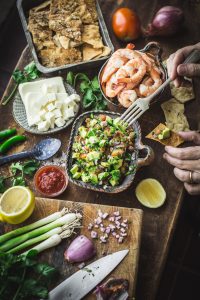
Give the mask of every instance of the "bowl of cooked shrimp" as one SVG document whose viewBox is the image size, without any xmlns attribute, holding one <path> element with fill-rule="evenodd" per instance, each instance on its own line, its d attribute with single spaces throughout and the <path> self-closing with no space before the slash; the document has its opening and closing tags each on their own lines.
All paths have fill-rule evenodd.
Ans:
<svg viewBox="0 0 200 300">
<path fill-rule="evenodd" d="M 157 42 L 150 42 L 141 50 L 135 50 L 135 44 L 129 44 L 124 48 L 116 50 L 112 55 L 105 63 L 102 67 L 99 73 L 99 82 L 101 90 L 111 109 L 115 111 L 119 109 L 121 110 L 129 107 L 133 102 L 139 98 L 144 98 L 154 93 L 157 89 L 167 78 L 167 71 L 161 60 L 161 56 L 162 50 Z"/>
</svg>

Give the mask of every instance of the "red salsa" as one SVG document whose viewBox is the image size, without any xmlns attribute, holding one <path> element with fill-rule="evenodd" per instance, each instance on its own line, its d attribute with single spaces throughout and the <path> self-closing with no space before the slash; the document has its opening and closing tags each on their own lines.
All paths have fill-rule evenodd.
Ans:
<svg viewBox="0 0 200 300">
<path fill-rule="evenodd" d="M 49 195 L 56 195 L 61 193 L 65 189 L 66 185 L 66 177 L 63 170 L 56 166 L 44 166 L 38 170 L 35 176 L 35 183 L 39 191 L 44 194 Z"/>
</svg>

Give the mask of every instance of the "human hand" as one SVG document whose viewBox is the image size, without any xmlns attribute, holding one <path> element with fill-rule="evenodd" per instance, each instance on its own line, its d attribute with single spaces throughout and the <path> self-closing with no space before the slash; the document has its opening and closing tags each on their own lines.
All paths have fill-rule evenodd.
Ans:
<svg viewBox="0 0 200 300">
<path fill-rule="evenodd" d="M 200 76 L 200 63 L 195 63 L 182 64 L 186 58 L 191 52 L 193 50 L 198 48 L 200 52 L 200 42 L 194 45 L 188 46 L 187 46 L 176 51 L 175 53 L 171 54 L 167 61 L 167 66 L 169 77 L 173 80 L 176 87 L 179 87 L 181 83 L 181 77 L 184 76 L 191 77 Z"/>
<path fill-rule="evenodd" d="M 165 148 L 166 153 L 163 156 L 170 164 L 174 166 L 174 173 L 177 178 L 184 183 L 185 188 L 189 194 L 194 195 L 200 195 L 200 133 L 193 131 L 188 132 L 180 132 L 179 135 L 186 141 L 191 141 L 196 145 L 190 147 L 182 148 L 178 148 L 167 146 Z"/>
</svg>

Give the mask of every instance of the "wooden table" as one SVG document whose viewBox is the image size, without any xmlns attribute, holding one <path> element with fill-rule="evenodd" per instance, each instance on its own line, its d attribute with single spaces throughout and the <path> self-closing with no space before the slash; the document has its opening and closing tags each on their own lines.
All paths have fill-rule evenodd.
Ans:
<svg viewBox="0 0 200 300">
<path fill-rule="evenodd" d="M 115 195 L 108 195 L 85 190 L 70 184 L 68 188 L 60 198 L 74 201 L 114 205 L 119 206 L 142 208 L 144 211 L 144 218 L 142 231 L 141 250 L 136 291 L 136 300 L 151 300 L 155 298 L 156 293 L 161 275 L 165 262 L 178 215 L 184 195 L 183 185 L 177 180 L 173 174 L 173 168 L 164 161 L 162 157 L 164 150 L 163 146 L 157 143 L 145 139 L 146 134 L 154 128 L 159 123 L 164 121 L 164 116 L 159 104 L 155 106 L 140 119 L 140 123 L 143 134 L 143 142 L 149 145 L 154 149 L 155 157 L 153 164 L 138 171 L 134 184 L 125 192 Z M 200 11 L 200 6 L 199 1 L 150 1 L 152 2 L 135 0 L 134 5 L 142 21 L 143 25 L 147 25 L 157 8 L 170 3 L 182 7 L 185 13 L 185 25 L 186 29 L 181 33 L 171 38 L 157 38 L 153 40 L 159 41 L 164 50 L 163 56 L 166 57 L 177 49 L 185 45 L 194 43 L 200 41 L 199 22 L 198 15 Z M 140 180 L 149 177 L 156 178 L 162 183 L 165 188 L 167 195 L 166 205 L 158 209 L 152 210 L 141 206 L 136 199 L 134 191 L 137 184 Z M 113 35 L 110 25 L 111 23 L 111 14 L 118 5 L 133 7 L 131 0 L 127 1 L 117 0 L 101 0 L 100 2 L 112 41 L 116 48 L 122 46 Z M 191 129 L 195 129 L 199 128 L 200 112 L 197 100 L 186 104 L 186 112 Z M 5 107 L 0 106 L 0 129 L 15 126 L 19 131 L 21 130 L 16 124 L 12 116 L 12 102 Z M 41 137 L 26 133 L 28 141 L 21 146 L 15 148 L 16 152 L 25 148 L 27 149 L 33 146 Z M 67 145 L 71 127 L 54 136 L 62 139 L 62 148 L 65 152 Z M 27 47 L 19 60 L 17 67 L 22 68 L 31 60 L 31 56 Z M 141 39 L 135 42 L 138 49 L 142 48 L 149 40 Z M 200 94 L 200 86 L 195 83 L 196 100 Z M 163 94 L 162 100 L 166 100 L 170 98 L 169 90 Z M 10 81 L 7 91 L 13 86 L 13 82 Z M 6 168 L 1 168 L 1 173 L 6 172 Z M 96 74 L 99 70 L 92 70 L 92 74 Z"/>
</svg>

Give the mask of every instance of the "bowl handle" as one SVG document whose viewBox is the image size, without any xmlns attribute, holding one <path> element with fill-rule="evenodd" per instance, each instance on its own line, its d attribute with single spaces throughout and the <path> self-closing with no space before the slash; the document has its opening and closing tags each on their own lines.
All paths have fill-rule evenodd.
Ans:
<svg viewBox="0 0 200 300">
<path fill-rule="evenodd" d="M 158 42 L 157 42 L 151 41 L 153 42 L 149 42 L 142 50 L 145 52 L 149 52 L 155 55 L 160 62 L 161 58 L 161 57 L 163 50 Z"/>
<path fill-rule="evenodd" d="M 138 157 L 138 163 L 137 167 L 138 169 L 144 166 L 147 166 L 151 164 L 154 159 L 154 154 L 153 149 L 149 146 L 141 144 L 140 143 L 138 148 L 139 152 L 138 156 L 140 156 L 140 152 L 146 152 L 146 156 L 142 158 Z"/>
</svg>

